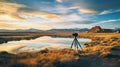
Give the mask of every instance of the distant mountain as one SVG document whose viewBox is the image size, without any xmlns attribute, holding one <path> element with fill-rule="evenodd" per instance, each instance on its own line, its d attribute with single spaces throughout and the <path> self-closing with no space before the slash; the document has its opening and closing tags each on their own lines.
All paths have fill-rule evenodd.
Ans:
<svg viewBox="0 0 120 67">
<path fill-rule="evenodd" d="M 10 30 L 4 29 L 0 29 L 0 32 L 42 32 L 42 30 L 37 30 L 39 29 L 30 28 L 32 29 L 22 29 Z"/>
<path fill-rule="evenodd" d="M 28 29 L 22 29 L 10 30 L 4 29 L 0 29 L 0 32 L 51 32 L 49 33 L 56 32 L 82 32 L 95 33 L 110 33 L 115 32 L 120 33 L 120 28 L 110 29 L 104 29 L 99 26 L 95 26 L 95 27 L 90 28 L 92 29 L 84 28 L 78 28 L 64 29 L 52 29 L 48 30 L 44 31 L 46 30 L 41 30 L 32 28 Z"/>
<path fill-rule="evenodd" d="M 44 30 L 40 30 L 32 28 L 27 30 L 29 32 L 42 32 Z"/>
<path fill-rule="evenodd" d="M 32 28 L 30 29 L 22 29 L 10 30 L 4 29 L 0 29 L 0 32 L 85 32 L 89 30 L 88 28 L 84 28 L 80 29 L 79 28 L 69 29 L 55 29 L 47 30 L 45 31 Z"/>
<path fill-rule="evenodd" d="M 11 30 L 4 29 L 0 29 L 0 32 L 7 32 L 8 31 L 9 32 Z"/>
<path fill-rule="evenodd" d="M 99 26 L 94 26 L 96 27 L 92 27 L 88 32 L 89 33 L 112 33 L 116 31 L 113 29 L 104 29 Z"/>
<path fill-rule="evenodd" d="M 72 29 L 55 29 L 47 30 L 47 32 L 85 32 L 89 30 L 88 28 L 84 28 L 80 29 L 79 28 L 76 28 Z"/>
</svg>

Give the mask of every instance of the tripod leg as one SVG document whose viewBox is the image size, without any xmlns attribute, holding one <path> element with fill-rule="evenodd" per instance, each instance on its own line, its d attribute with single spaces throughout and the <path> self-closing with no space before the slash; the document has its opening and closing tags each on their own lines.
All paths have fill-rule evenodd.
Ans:
<svg viewBox="0 0 120 67">
<path fill-rule="evenodd" d="M 78 44 L 76 42 L 76 49 L 78 53 Z"/>
<path fill-rule="evenodd" d="M 75 39 L 74 39 L 71 45 L 71 49 L 75 41 Z"/>
<path fill-rule="evenodd" d="M 75 40 L 76 42 L 76 48 L 78 51 L 78 46 L 77 39 Z"/>
<path fill-rule="evenodd" d="M 75 41 L 74 45 L 77 52 L 78 52 L 78 46 L 76 38 L 75 37 Z"/>
<path fill-rule="evenodd" d="M 76 48 L 77 47 L 76 42 L 76 38 L 74 42 L 74 47 Z"/>
<path fill-rule="evenodd" d="M 82 49 L 82 47 L 77 39 L 76 39 L 78 44 L 81 49 Z"/>
<path fill-rule="evenodd" d="M 83 50 L 82 47 L 77 39 L 78 42 L 77 42 L 79 46 L 81 49 L 81 50 L 85 56 L 85 54 Z"/>
</svg>

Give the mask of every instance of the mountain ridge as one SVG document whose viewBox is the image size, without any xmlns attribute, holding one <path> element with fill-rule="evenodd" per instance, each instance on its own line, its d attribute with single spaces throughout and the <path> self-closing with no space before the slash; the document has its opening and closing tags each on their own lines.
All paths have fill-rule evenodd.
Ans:
<svg viewBox="0 0 120 67">
<path fill-rule="evenodd" d="M 84 32 L 90 30 L 87 28 L 77 28 L 65 29 L 55 29 L 45 30 L 41 30 L 33 28 L 29 28 L 31 29 L 22 29 L 10 30 L 4 29 L 0 29 L 0 32 Z"/>
<path fill-rule="evenodd" d="M 0 32 L 82 32 L 95 33 L 107 33 L 116 32 L 120 33 L 120 28 L 110 29 L 105 29 L 99 26 L 95 26 L 90 29 L 86 28 L 77 28 L 63 29 L 55 29 L 45 30 L 41 30 L 33 28 L 27 29 L 20 29 L 12 30 L 4 29 L 0 29 Z"/>
</svg>

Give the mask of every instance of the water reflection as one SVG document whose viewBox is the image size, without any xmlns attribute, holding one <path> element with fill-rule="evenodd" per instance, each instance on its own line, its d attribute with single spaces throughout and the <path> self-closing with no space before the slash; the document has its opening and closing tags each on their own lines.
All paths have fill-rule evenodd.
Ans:
<svg viewBox="0 0 120 67">
<path fill-rule="evenodd" d="M 29 40 L 38 38 L 38 36 L 33 36 L 35 37 L 30 37 L 18 38 L 0 38 L 0 44 L 9 42 L 10 41 L 16 41 L 25 40 Z"/>
<path fill-rule="evenodd" d="M 0 47 L 0 51 L 2 51 L 4 49 L 5 52 L 5 50 L 8 51 L 14 52 L 12 51 L 17 52 L 32 52 L 30 51 L 34 52 L 32 51 L 38 51 L 45 48 L 53 49 L 60 48 L 69 48 L 70 47 L 72 42 L 74 38 L 70 38 L 56 37 L 42 36 L 44 37 L 40 37 L 32 40 L 26 40 L 14 41 L 10 41 L 6 43 L 1 44 Z M 78 39 L 82 46 L 83 48 L 83 44 L 87 42 L 88 42 L 92 41 L 90 39 L 78 38 Z M 5 48 L 2 47 L 4 46 Z"/>
</svg>

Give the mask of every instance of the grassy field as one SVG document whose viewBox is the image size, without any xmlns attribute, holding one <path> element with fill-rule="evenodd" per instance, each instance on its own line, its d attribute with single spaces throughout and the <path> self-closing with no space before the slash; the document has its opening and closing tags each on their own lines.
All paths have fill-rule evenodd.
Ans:
<svg viewBox="0 0 120 67">
<path fill-rule="evenodd" d="M 72 37 L 72 33 L 74 32 L 59 32 L 53 33 L 47 32 L 49 33 L 44 32 L 38 33 L 26 33 L 28 32 L 21 33 L 17 32 L 19 33 L 15 32 L 17 33 L 0 33 L 0 38 L 9 38 L 10 37 L 17 38 L 22 37 L 20 38 L 26 37 L 39 36 L 59 36 L 63 37 L 61 36 L 66 37 Z M 87 38 L 92 37 L 107 37 L 105 38 L 114 37 L 120 37 L 120 33 L 91 33 L 83 32 L 85 33 L 78 32 L 79 36 L 77 37 L 86 37 L 84 38 L 89 37 Z"/>
<path fill-rule="evenodd" d="M 109 38 L 112 37 L 120 37 L 120 33 L 89 33 L 83 32 L 85 33 L 78 32 L 79 36 L 78 37 L 88 38 L 101 37 Z M 60 36 L 66 36 L 71 37 L 72 35 L 72 33 L 56 33 L 53 35 Z"/>
<path fill-rule="evenodd" d="M 92 41 L 84 44 L 85 46 L 82 51 L 76 51 L 72 49 L 65 48 L 65 49 L 52 50 L 46 49 L 40 51 L 36 53 L 23 52 L 21 53 L 16 54 L 12 54 L 5 52 L 0 52 L 0 67 L 120 67 L 120 34 L 118 33 L 79 33 L 79 35 L 78 37 L 84 38 L 88 38 L 92 39 Z M 0 38 L 7 39 L 11 38 L 14 39 L 21 38 L 19 39 L 29 38 L 29 37 L 31 38 L 43 36 L 51 36 L 68 37 L 72 37 L 72 32 L 70 33 L 62 33 L 58 32 L 60 33 L 13 33 L 0 33 Z"/>
</svg>

